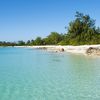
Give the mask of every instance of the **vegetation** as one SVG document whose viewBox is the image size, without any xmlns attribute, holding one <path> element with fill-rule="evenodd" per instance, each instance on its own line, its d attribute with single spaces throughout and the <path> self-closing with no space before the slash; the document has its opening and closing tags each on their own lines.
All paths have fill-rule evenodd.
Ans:
<svg viewBox="0 0 100 100">
<path fill-rule="evenodd" d="M 14 42 L 10 42 L 0 41 L 0 46 L 16 46 L 18 44 Z"/>
<path fill-rule="evenodd" d="M 92 19 L 89 15 L 85 15 L 82 13 L 76 12 L 75 19 L 76 20 L 71 21 L 69 24 L 68 29 L 68 33 L 66 34 L 60 34 L 56 32 L 50 32 L 52 33 L 45 38 L 38 37 L 34 40 L 28 40 L 27 42 L 21 41 L 16 42 L 18 43 L 13 42 L 15 43 L 7 42 L 0 42 L 0 46 L 16 46 L 31 45 L 77 45 L 92 44 L 100 44 L 100 28 L 95 26 L 95 20 Z"/>
<path fill-rule="evenodd" d="M 99 44 L 100 42 L 100 28 L 96 28 L 95 24 L 95 20 L 91 19 L 89 15 L 85 15 L 81 13 L 78 12 L 77 11 L 75 16 L 76 18 L 74 21 L 70 22 L 68 29 L 68 32 L 69 44 L 73 45 L 77 45 L 90 44 Z"/>
</svg>

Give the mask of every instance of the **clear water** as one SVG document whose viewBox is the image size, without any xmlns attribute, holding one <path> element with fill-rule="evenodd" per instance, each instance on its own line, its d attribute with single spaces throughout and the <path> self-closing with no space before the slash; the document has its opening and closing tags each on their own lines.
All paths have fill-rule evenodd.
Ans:
<svg viewBox="0 0 100 100">
<path fill-rule="evenodd" d="M 81 55 L 77 55 L 64 53 L 53 53 L 39 50 L 35 50 L 24 48 L 0 48 L 0 100 L 100 100 L 100 58 L 96 58 L 86 57 Z"/>
</svg>

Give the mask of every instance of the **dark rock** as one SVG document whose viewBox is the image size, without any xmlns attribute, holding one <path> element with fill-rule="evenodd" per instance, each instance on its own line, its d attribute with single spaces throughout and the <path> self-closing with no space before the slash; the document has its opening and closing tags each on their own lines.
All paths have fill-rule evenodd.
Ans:
<svg viewBox="0 0 100 100">
<path fill-rule="evenodd" d="M 98 48 L 94 47 L 96 48 L 92 47 L 89 47 L 86 52 L 86 54 L 91 55 L 99 55 L 100 57 L 100 48 L 96 47 Z"/>
<path fill-rule="evenodd" d="M 62 48 L 61 47 L 60 52 L 64 52 L 64 48 Z"/>
</svg>

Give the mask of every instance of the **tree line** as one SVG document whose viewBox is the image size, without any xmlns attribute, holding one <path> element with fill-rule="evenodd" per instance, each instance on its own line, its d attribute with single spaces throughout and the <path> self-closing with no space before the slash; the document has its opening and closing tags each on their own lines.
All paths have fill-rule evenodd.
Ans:
<svg viewBox="0 0 100 100">
<path fill-rule="evenodd" d="M 86 45 L 96 44 L 100 44 L 100 27 L 96 27 L 95 22 L 94 18 L 93 20 L 89 15 L 82 14 L 84 13 L 76 12 L 75 18 L 76 19 L 70 22 L 68 27 L 66 28 L 68 32 L 64 34 L 62 33 L 55 32 L 51 32 L 49 36 L 48 34 L 48 36 L 44 38 L 38 37 L 34 40 L 34 39 L 32 40 L 28 40 L 27 42 L 21 41 L 23 40 L 16 42 L 0 42 L 0 46 L 19 46 L 30 45 L 28 46 L 37 45 L 83 45 L 88 44 Z"/>
</svg>

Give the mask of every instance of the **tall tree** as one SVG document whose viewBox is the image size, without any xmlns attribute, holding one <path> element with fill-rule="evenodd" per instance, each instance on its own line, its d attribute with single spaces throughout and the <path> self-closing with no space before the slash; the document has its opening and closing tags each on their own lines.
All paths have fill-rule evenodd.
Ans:
<svg viewBox="0 0 100 100">
<path fill-rule="evenodd" d="M 89 15 L 85 15 L 82 13 L 76 12 L 76 16 L 75 14 L 76 19 L 73 21 L 69 23 L 68 32 L 69 34 L 73 36 L 73 37 L 78 35 L 82 33 L 87 33 L 89 29 L 90 30 L 93 31 L 92 34 L 95 30 L 95 20 L 91 19 Z"/>
<path fill-rule="evenodd" d="M 100 28 L 96 28 L 95 24 L 95 20 L 92 19 L 89 15 L 85 15 L 82 13 L 76 12 L 75 19 L 75 20 L 69 23 L 68 32 L 67 40 L 69 40 L 69 44 L 75 45 L 88 44 L 93 44 L 100 43 L 100 34 L 97 33 L 100 33 Z"/>
</svg>

